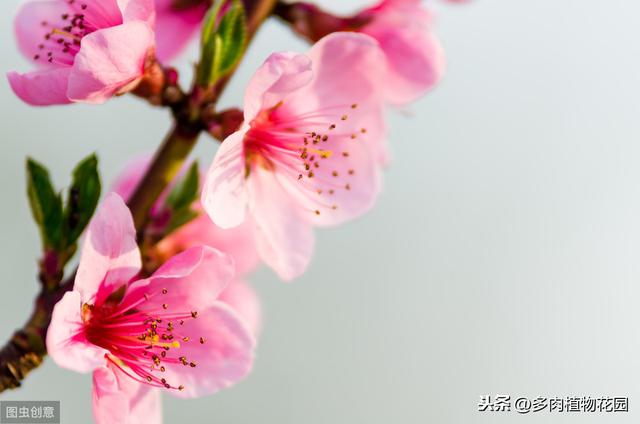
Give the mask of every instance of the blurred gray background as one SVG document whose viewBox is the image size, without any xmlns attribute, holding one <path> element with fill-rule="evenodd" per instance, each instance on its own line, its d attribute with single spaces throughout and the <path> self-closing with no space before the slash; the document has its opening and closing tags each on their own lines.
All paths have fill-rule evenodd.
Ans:
<svg viewBox="0 0 640 424">
<path fill-rule="evenodd" d="M 335 230 L 318 231 L 317 253 L 307 274 L 292 284 L 283 284 L 266 268 L 251 279 L 263 298 L 266 319 L 253 375 L 238 386 L 212 397 L 185 402 L 164 397 L 166 423 L 380 424 L 395 423 L 636 423 L 640 416 L 640 308 L 640 25 L 640 3 L 627 0 L 478 0 L 467 6 L 434 5 L 438 12 L 437 30 L 448 54 L 448 73 L 439 88 L 404 112 L 390 112 L 394 161 L 386 176 L 385 191 L 375 209 L 361 220 Z M 4 339 L 27 318 L 36 291 L 35 262 L 40 244 L 26 202 L 23 163 L 29 154 L 51 166 L 57 185 L 67 184 L 69 169 L 91 151 L 98 151 L 105 183 L 110 180 L 128 157 L 154 149 L 168 127 L 168 113 L 126 96 L 99 107 L 76 106 L 35 110 L 20 103 L 3 80 L 0 84 L 0 123 L 3 147 L 0 159 L 1 208 L 0 213 L 0 339 Z M 91 421 L 91 376 L 64 371 L 49 361 L 27 378 L 22 389 L 1 395 L 2 400 L 62 400 L 63 423 L 86 423 Z M 519 396 L 630 396 L 630 414 L 504 414 L 476 412 L 480 394 Z M 228 92 L 224 103 L 237 105 L 248 77 L 272 50 L 304 50 L 306 46 L 275 20 L 265 25 Z M 27 69 L 27 62 L 17 53 L 12 33 L 12 14 L 20 0 L 4 0 L 0 5 L 2 71 Z M 196 153 L 209 161 L 217 144 L 203 137 Z M 325 1 L 337 10 L 350 11 L 365 1 Z M 181 66 L 188 70 L 194 49 L 184 57 Z"/>
</svg>

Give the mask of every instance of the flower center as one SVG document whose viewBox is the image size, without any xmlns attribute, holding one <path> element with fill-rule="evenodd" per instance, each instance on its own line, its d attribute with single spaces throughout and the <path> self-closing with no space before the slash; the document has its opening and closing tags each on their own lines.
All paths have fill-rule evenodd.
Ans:
<svg viewBox="0 0 640 424">
<path fill-rule="evenodd" d="M 167 366 L 182 366 L 194 368 L 198 365 L 181 352 L 181 347 L 187 343 L 206 343 L 205 337 L 199 336 L 195 338 L 185 332 L 183 327 L 188 320 L 198 319 L 198 311 L 173 311 L 168 303 L 163 303 L 155 310 L 141 307 L 153 297 L 167 295 L 168 289 L 162 289 L 159 293 L 144 294 L 142 298 L 133 303 L 116 305 L 106 303 L 100 307 L 84 304 L 83 309 L 83 319 L 85 323 L 85 333 L 88 341 L 109 351 L 106 359 L 126 374 L 137 381 L 157 387 L 172 389 L 183 390 L 184 386 L 176 382 L 169 382 L 163 375 Z"/>
<path fill-rule="evenodd" d="M 261 112 L 250 124 L 250 128 L 244 139 L 244 148 L 248 176 L 253 166 L 259 166 L 295 181 L 302 187 L 309 204 L 315 206 L 307 208 L 313 213 L 320 216 L 323 210 L 336 210 L 339 206 L 330 199 L 340 190 L 349 191 L 353 189 L 355 171 L 351 166 L 351 144 L 357 142 L 368 131 L 363 126 L 354 131 L 353 123 L 349 122 L 349 113 L 358 108 L 358 104 L 332 106 L 307 113 L 294 115 L 282 111 L 285 103 L 281 102 L 272 108 Z"/>
<path fill-rule="evenodd" d="M 33 57 L 34 60 L 56 65 L 72 65 L 76 54 L 79 52 L 82 38 L 103 26 L 107 22 L 100 22 L 100 16 L 105 15 L 102 20 L 109 20 L 106 13 L 97 2 L 86 3 L 76 0 L 65 0 L 66 10 L 54 21 L 42 20 L 40 24 L 44 33 L 42 38 Z"/>
</svg>

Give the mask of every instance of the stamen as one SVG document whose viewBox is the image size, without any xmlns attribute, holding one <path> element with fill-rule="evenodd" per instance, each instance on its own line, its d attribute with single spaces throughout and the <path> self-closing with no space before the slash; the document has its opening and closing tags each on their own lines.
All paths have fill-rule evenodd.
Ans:
<svg viewBox="0 0 640 424">
<path fill-rule="evenodd" d="M 359 106 L 356 102 L 347 104 L 327 106 L 313 111 L 291 116 L 272 110 L 262 111 L 250 124 L 251 128 L 246 133 L 244 143 L 247 166 L 246 176 L 250 176 L 253 167 L 262 167 L 292 181 L 296 181 L 302 187 L 301 194 L 309 199 L 309 211 L 317 215 L 327 211 L 338 210 L 339 204 L 321 202 L 317 196 L 326 191 L 332 196 L 338 190 L 351 190 L 352 182 L 349 178 L 355 174 L 355 169 L 348 168 L 349 162 L 343 158 L 351 158 L 350 152 L 343 148 L 348 139 L 355 139 L 366 132 L 365 128 L 341 131 L 338 124 L 350 118 L 345 110 L 356 110 Z M 319 148 L 319 143 L 327 143 L 326 148 Z M 325 169 L 330 161 L 332 169 Z M 286 101 L 280 103 L 278 109 L 287 110 L 280 108 Z"/>
</svg>

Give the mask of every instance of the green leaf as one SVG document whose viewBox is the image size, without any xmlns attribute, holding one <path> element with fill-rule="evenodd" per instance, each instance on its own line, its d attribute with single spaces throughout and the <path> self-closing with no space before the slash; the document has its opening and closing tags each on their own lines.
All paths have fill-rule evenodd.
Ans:
<svg viewBox="0 0 640 424">
<path fill-rule="evenodd" d="M 220 39 L 219 48 L 216 52 L 215 70 L 218 78 L 227 74 L 240 60 L 244 51 L 247 35 L 247 28 L 245 11 L 242 0 L 233 0 L 232 4 L 221 20 L 218 30 L 218 34 Z"/>
<path fill-rule="evenodd" d="M 62 227 L 63 213 L 61 196 L 55 191 L 51 182 L 48 170 L 42 165 L 31 158 L 28 158 L 26 166 L 27 170 L 27 192 L 33 216 L 40 230 L 42 242 L 45 248 L 60 249 L 63 237 Z"/>
<path fill-rule="evenodd" d="M 197 198 L 199 194 L 199 167 L 196 160 L 190 167 L 186 173 L 175 185 L 167 197 L 165 203 L 165 207 L 170 214 L 170 219 L 163 232 L 163 237 L 167 235 L 198 216 L 198 213 L 191 208 L 192 204 Z"/>
<path fill-rule="evenodd" d="M 172 212 L 171 218 L 164 231 L 163 237 L 165 237 L 180 227 L 186 224 L 197 217 L 198 217 L 199 213 L 189 208 L 185 208 Z"/>
<path fill-rule="evenodd" d="M 197 76 L 199 85 L 204 86 L 210 85 L 208 81 L 213 72 L 215 49 L 216 22 L 217 22 L 219 12 L 225 0 L 217 0 L 207 13 L 203 25 L 201 36 L 201 56 L 198 68 Z"/>
<path fill-rule="evenodd" d="M 94 153 L 80 162 L 73 171 L 72 178 L 72 184 L 68 192 L 68 196 L 66 206 L 64 211 L 65 233 L 65 246 L 71 246 L 76 242 L 89 222 L 94 213 L 98 203 L 101 191 L 101 184 L 98 169 L 98 159 Z"/>
<path fill-rule="evenodd" d="M 178 181 L 167 197 L 166 204 L 171 210 L 176 211 L 180 210 L 184 208 L 189 208 L 193 202 L 197 197 L 199 193 L 199 169 L 197 161 L 195 161 L 180 181 Z"/>
<path fill-rule="evenodd" d="M 219 12 L 225 0 L 218 0 L 208 13 L 203 26 L 201 41 L 201 59 L 198 68 L 198 82 L 200 86 L 210 87 L 219 79 L 229 73 L 239 62 L 244 52 L 247 36 L 246 16 L 242 0 L 230 0 L 231 4 L 223 16 L 219 20 Z"/>
</svg>

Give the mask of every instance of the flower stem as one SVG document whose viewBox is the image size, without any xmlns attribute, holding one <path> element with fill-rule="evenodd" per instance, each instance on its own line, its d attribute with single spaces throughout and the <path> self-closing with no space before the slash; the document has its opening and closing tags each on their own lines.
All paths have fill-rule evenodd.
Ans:
<svg viewBox="0 0 640 424">
<path fill-rule="evenodd" d="M 339 16 L 325 11 L 315 4 L 302 2 L 295 2 L 293 3 L 280 1 L 273 11 L 273 15 L 288 23 L 297 34 L 305 38 L 311 42 L 314 42 L 331 33 L 341 31 L 356 31 L 368 23 L 371 19 L 364 14 L 360 13 L 351 16 Z"/>
<path fill-rule="evenodd" d="M 176 121 L 172 129 L 157 152 L 149 168 L 128 202 L 133 218 L 135 226 L 140 233 L 144 228 L 149 217 L 149 213 L 156 200 L 168 185 L 175 177 L 181 168 L 185 160 L 195 145 L 201 130 L 200 126 Z"/>
</svg>

